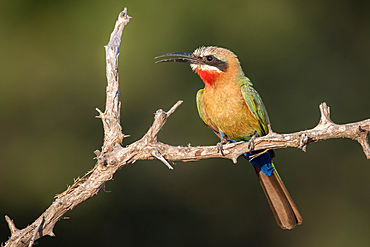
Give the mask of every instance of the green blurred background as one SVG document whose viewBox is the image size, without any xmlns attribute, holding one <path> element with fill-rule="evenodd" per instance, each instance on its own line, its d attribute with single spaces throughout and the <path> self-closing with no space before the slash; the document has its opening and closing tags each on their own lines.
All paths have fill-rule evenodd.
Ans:
<svg viewBox="0 0 370 247">
<path fill-rule="evenodd" d="M 266 1 L 140 1 L 136 0 L 118 1 L 51 1 L 1 0 L 0 5 L 0 189 L 0 216 L 9 215 L 21 229 L 36 219 L 51 203 L 55 194 L 60 193 L 95 164 L 93 151 L 101 147 L 103 135 L 101 120 L 96 119 L 96 106 L 104 111 L 106 82 L 104 48 L 119 13 L 126 6 L 132 19 L 123 34 L 120 62 L 120 73 L 123 131 L 132 136 L 124 141 L 125 146 L 141 138 L 152 123 L 154 112 L 160 108 L 167 110 L 180 98 L 185 101 L 171 117 L 159 135 L 160 141 L 174 145 L 213 145 L 219 140 L 201 123 L 196 110 L 195 93 L 204 85 L 186 64 L 154 64 L 154 57 L 168 52 L 181 51 L 191 52 L 200 45 L 214 45 L 229 48 L 238 55 L 244 70 L 260 93 L 269 112 L 274 131 L 286 133 L 312 128 L 317 124 L 320 116 L 318 105 L 325 100 L 331 108 L 332 118 L 336 123 L 348 123 L 370 118 L 370 26 L 370 1 L 296 1 L 292 0 Z M 322 142 L 309 146 L 306 153 L 296 149 L 278 150 L 275 162 L 304 219 L 303 224 L 291 231 L 284 231 L 277 226 L 252 167 L 242 159 L 235 165 L 229 160 L 217 159 L 188 163 L 177 163 L 171 172 L 160 161 L 141 161 L 120 170 L 106 186 L 108 193 L 102 192 L 66 214 L 71 219 L 59 221 L 55 228 L 56 238 L 44 237 L 38 241 L 39 246 L 370 246 L 370 213 L 370 162 L 366 160 L 361 148 L 355 141 L 341 139 Z M 3 219 L 0 223 L 0 241 L 5 242 L 10 233 Z"/>
</svg>

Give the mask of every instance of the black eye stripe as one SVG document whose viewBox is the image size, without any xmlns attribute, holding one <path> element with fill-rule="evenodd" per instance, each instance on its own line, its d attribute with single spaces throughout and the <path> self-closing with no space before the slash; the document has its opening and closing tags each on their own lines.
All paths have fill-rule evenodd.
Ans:
<svg viewBox="0 0 370 247">
<path fill-rule="evenodd" d="M 222 61 L 212 55 L 207 55 L 209 56 L 202 57 L 203 62 L 208 65 L 215 67 L 216 67 L 221 70 L 221 71 L 226 72 L 228 66 L 227 62 Z"/>
</svg>

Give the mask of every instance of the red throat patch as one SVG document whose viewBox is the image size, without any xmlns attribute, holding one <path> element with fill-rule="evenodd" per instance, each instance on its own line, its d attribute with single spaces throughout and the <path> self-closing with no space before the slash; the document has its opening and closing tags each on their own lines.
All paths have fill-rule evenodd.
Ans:
<svg viewBox="0 0 370 247">
<path fill-rule="evenodd" d="M 207 70 L 196 69 L 195 71 L 201 78 L 206 85 L 212 85 L 215 81 L 219 74 L 217 71 Z"/>
</svg>

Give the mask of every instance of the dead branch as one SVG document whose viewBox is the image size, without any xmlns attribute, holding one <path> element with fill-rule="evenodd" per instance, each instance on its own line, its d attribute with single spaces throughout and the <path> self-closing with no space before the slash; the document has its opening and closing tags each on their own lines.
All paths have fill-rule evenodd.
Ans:
<svg viewBox="0 0 370 247">
<path fill-rule="evenodd" d="M 101 151 L 96 150 L 97 160 L 95 167 L 81 178 L 76 180 L 74 184 L 61 194 L 57 195 L 55 200 L 43 214 L 30 225 L 23 229 L 19 230 L 8 216 L 5 216 L 11 232 L 11 236 L 4 246 L 32 246 L 34 241 L 46 235 L 54 236 L 53 229 L 56 223 L 67 211 L 72 209 L 79 204 L 97 194 L 104 186 L 107 181 L 111 180 L 116 171 L 126 165 L 131 164 L 139 160 L 145 160 L 160 159 L 168 168 L 173 169 L 168 161 L 179 161 L 186 162 L 212 158 L 225 158 L 230 159 L 235 163 L 241 154 L 251 151 L 250 147 L 254 146 L 254 150 L 288 148 L 298 148 L 305 151 L 308 144 L 324 140 L 336 138 L 348 138 L 359 142 L 367 158 L 370 159 L 370 150 L 367 138 L 370 128 L 370 119 L 354 123 L 339 125 L 331 121 L 329 107 L 324 103 L 320 104 L 321 118 L 316 128 L 288 134 L 280 134 L 273 132 L 270 125 L 268 135 L 256 138 L 253 146 L 243 142 L 227 144 L 223 146 L 223 154 L 218 152 L 217 146 L 184 147 L 174 146 L 162 143 L 157 140 L 157 135 L 164 125 L 169 117 L 180 105 L 182 101 L 177 102 L 167 113 L 160 109 L 155 113 L 154 122 L 146 134 L 139 140 L 126 147 L 121 146 L 124 136 L 120 123 L 120 111 L 118 75 L 118 58 L 122 32 L 131 17 L 127 16 L 127 8 L 120 15 L 106 47 L 107 77 L 108 82 L 107 91 L 106 108 L 104 113 L 98 109 L 99 116 L 102 120 L 104 129 L 104 143 Z"/>
</svg>

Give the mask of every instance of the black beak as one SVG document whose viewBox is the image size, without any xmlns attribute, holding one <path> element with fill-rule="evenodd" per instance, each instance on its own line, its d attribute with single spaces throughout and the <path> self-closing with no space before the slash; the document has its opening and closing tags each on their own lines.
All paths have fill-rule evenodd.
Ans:
<svg viewBox="0 0 370 247">
<path fill-rule="evenodd" d="M 181 56 L 177 58 L 175 58 L 165 59 L 157 61 L 154 63 L 171 62 L 183 62 L 193 64 L 199 64 L 200 62 L 192 53 L 182 52 L 175 52 L 173 53 L 169 53 L 155 57 L 155 59 L 164 57 L 173 56 Z"/>
</svg>

